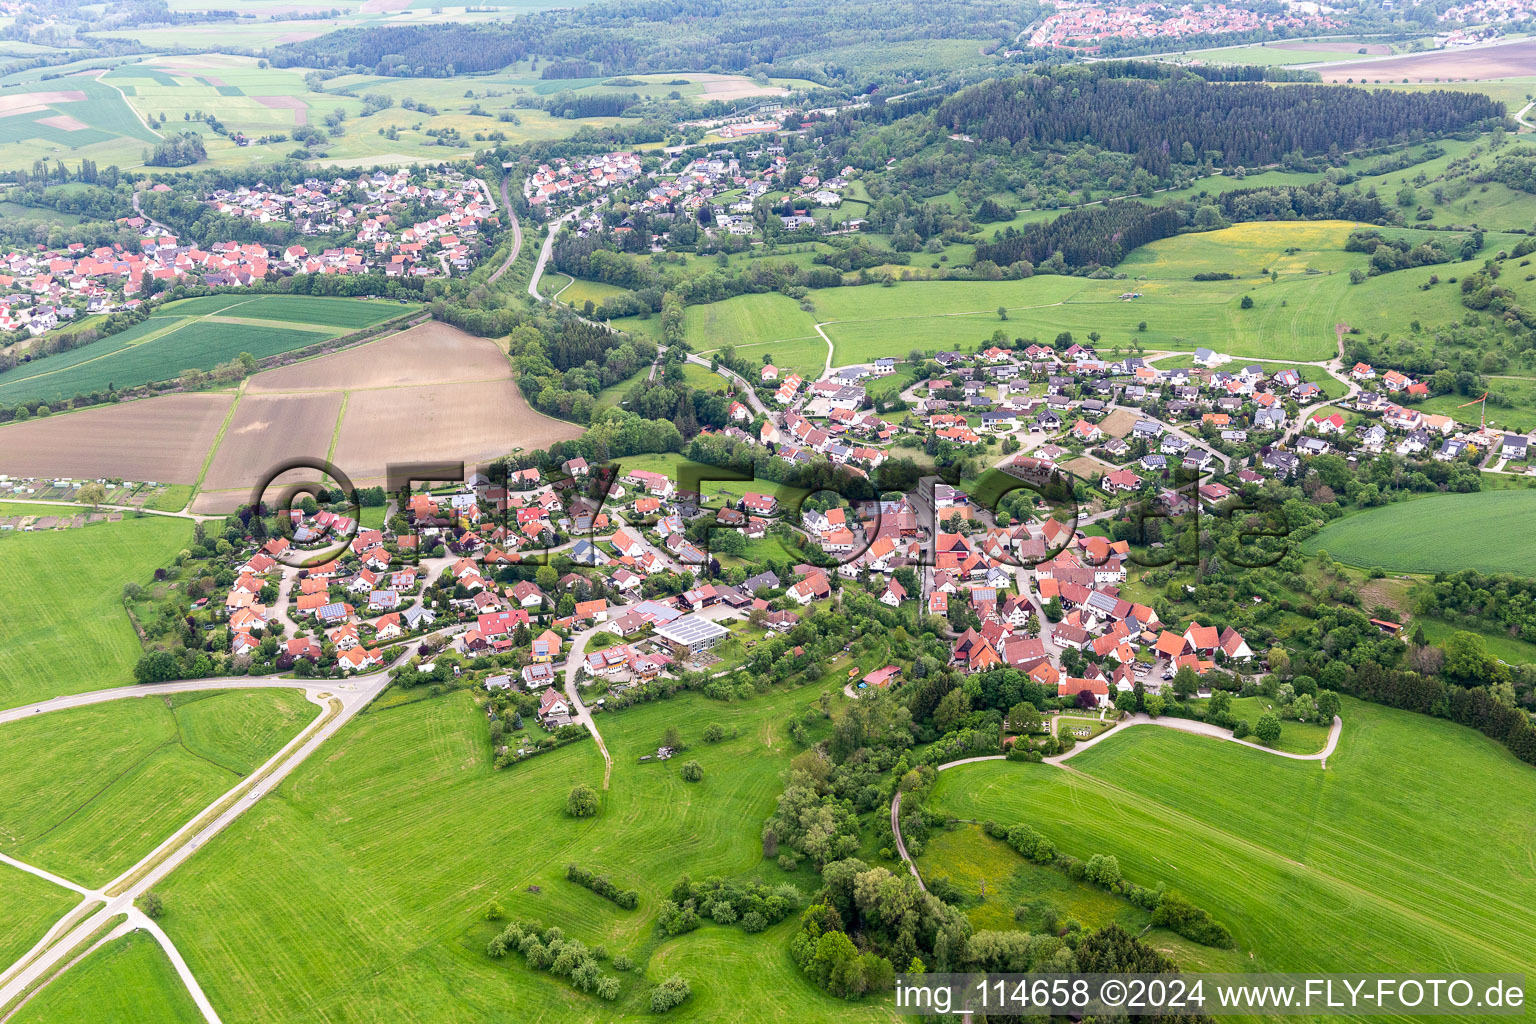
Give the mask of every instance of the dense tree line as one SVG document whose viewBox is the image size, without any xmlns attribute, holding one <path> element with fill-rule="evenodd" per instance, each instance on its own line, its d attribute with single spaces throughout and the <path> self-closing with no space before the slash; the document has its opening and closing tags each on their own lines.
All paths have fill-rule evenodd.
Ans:
<svg viewBox="0 0 1536 1024">
<path fill-rule="evenodd" d="M 1345 244 L 1345 250 L 1372 254 L 1368 274 L 1375 275 L 1401 269 L 1411 269 L 1422 266 L 1446 263 L 1452 258 L 1438 239 L 1420 243 L 1416 245 L 1406 239 L 1400 238 L 1389 239 L 1376 230 L 1358 230 L 1351 233 Z"/>
<path fill-rule="evenodd" d="M 1527 714 L 1508 701 L 1498 699 L 1492 689 L 1486 686 L 1463 686 L 1414 671 L 1397 670 L 1369 662 L 1359 666 L 1338 685 L 1341 691 L 1373 702 L 1450 720 L 1477 730 L 1503 744 L 1518 758 L 1528 764 L 1536 765 L 1536 730 Z"/>
<path fill-rule="evenodd" d="M 1001 268 L 1021 262 L 1049 271 L 1057 253 L 1065 267 L 1112 266 L 1120 262 L 1124 255 L 1137 247 L 1176 234 L 1182 224 L 1182 216 L 1173 208 L 1152 206 L 1132 201 L 1118 201 L 1067 212 L 1052 220 L 1028 224 L 1022 230 L 1009 227 L 993 241 L 976 245 L 976 261 L 989 261 Z"/>
<path fill-rule="evenodd" d="M 598 874 L 573 862 L 567 866 L 566 873 L 567 879 L 592 891 L 625 909 L 633 909 L 638 906 L 639 894 L 636 890 L 621 889 L 606 876 Z"/>
<path fill-rule="evenodd" d="M 1355 189 L 1342 188 L 1332 182 L 1322 181 L 1302 186 L 1281 186 L 1231 190 L 1214 197 L 1215 206 L 1223 218 L 1229 221 L 1313 219 L 1341 219 L 1385 223 L 1392 221 L 1392 211 L 1382 200 L 1373 194 Z"/>
<path fill-rule="evenodd" d="M 1413 94 L 1301 84 L 1278 89 L 1261 83 L 1210 83 L 1196 75 L 1179 73 L 1160 81 L 1126 77 L 1096 67 L 1091 70 L 1028 75 L 980 84 L 948 98 L 933 115 L 941 127 L 986 141 L 1038 146 L 1086 141 L 1135 156 L 1138 163 L 1156 175 L 1167 176 L 1173 164 L 1209 158 L 1226 167 L 1269 165 L 1295 150 L 1310 156 L 1387 141 L 1407 141 L 1487 126 L 1504 118 L 1505 106 L 1481 94 L 1435 90 Z"/>
<path fill-rule="evenodd" d="M 1457 621 L 1463 620 L 1497 628 L 1529 642 L 1536 643 L 1536 581 L 1510 575 L 1487 575 L 1468 569 L 1453 573 L 1439 573 L 1432 582 L 1421 584 L 1412 591 L 1415 614 Z"/>
<path fill-rule="evenodd" d="M 520 387 L 535 409 L 584 424 L 592 419 L 597 395 L 603 388 L 629 378 L 655 357 L 655 345 L 647 339 L 633 338 L 568 315 L 554 319 L 540 318 L 511 329 L 510 348 Z"/>
</svg>

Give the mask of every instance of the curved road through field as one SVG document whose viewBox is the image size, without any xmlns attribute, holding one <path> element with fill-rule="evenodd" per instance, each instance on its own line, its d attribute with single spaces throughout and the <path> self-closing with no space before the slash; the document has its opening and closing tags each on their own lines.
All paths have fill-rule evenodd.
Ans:
<svg viewBox="0 0 1536 1024">
<path fill-rule="evenodd" d="M 1333 719 L 1327 740 L 1321 751 L 1311 754 L 1299 754 L 1272 749 L 1236 739 L 1228 729 L 1195 720 L 1174 718 L 1155 718 L 1139 713 L 1125 717 L 1118 728 L 1111 729 L 1078 743 L 1067 752 L 1042 759 L 1046 763 L 1058 765 L 1111 736 L 1119 734 L 1126 728 L 1139 725 L 1154 725 L 1239 743 L 1249 749 L 1297 761 L 1319 761 L 1325 770 L 1327 759 L 1336 749 L 1342 731 L 1342 719 L 1337 715 Z M 926 888 L 913 860 L 906 849 L 900 830 L 899 815 L 902 794 L 898 791 L 893 798 L 891 808 L 891 825 L 898 854 L 921 888 Z M 959 759 L 939 765 L 936 770 L 941 772 L 956 767 L 980 762 L 1006 760 L 1006 755 L 983 755 Z"/>
</svg>

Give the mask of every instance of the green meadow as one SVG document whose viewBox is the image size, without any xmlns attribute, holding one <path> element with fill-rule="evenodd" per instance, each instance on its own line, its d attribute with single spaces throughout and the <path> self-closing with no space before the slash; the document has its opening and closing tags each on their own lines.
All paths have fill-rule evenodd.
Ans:
<svg viewBox="0 0 1536 1024">
<path fill-rule="evenodd" d="M 0 730 L 0 749 L 10 769 L 0 778 L 0 852 L 90 887 L 104 884 L 137 862 L 159 843 L 261 765 L 314 718 L 318 710 L 299 690 L 257 690 L 178 694 L 173 697 L 136 698 L 47 713 L 13 723 Z"/>
<path fill-rule="evenodd" d="M 15 707 L 57 696 L 129 683 L 142 649 L 122 603 L 121 588 L 128 582 L 146 583 L 155 569 L 170 563 L 192 537 L 190 522 L 166 517 L 143 517 L 73 529 L 0 537 L 0 707 Z"/>
<path fill-rule="evenodd" d="M 807 867 L 788 875 L 762 856 L 758 832 L 781 787 L 780 773 L 799 750 L 785 735 L 785 721 L 816 702 L 820 688 L 802 686 L 727 705 L 692 694 L 597 717 L 615 766 L 597 818 L 573 819 L 564 814 L 565 795 L 577 781 L 601 787 L 604 766 L 594 743 L 578 742 L 499 772 L 492 769 L 486 718 L 465 691 L 362 714 L 337 735 L 327 756 L 313 758 L 160 886 L 170 908 L 165 925 L 226 1019 L 276 1022 L 308 1017 L 347 1019 L 606 1020 L 645 1017 L 648 987 L 675 970 L 689 977 L 695 996 L 671 1015 L 682 1020 L 860 1021 L 889 1018 L 877 1004 L 848 1004 L 823 994 L 801 976 L 787 954 L 793 919 L 757 936 L 707 923 L 696 932 L 663 941 L 652 927 L 661 902 L 680 875 L 760 876 L 771 884 L 790 879 L 810 890 L 818 882 Z M 535 918 L 635 961 L 616 1004 L 604 1003 L 549 975 L 528 970 L 517 955 L 491 961 L 483 948 L 501 926 L 481 920 L 492 901 L 502 903 L 509 919 Z M 626 911 L 563 878 L 568 862 L 577 862 L 641 893 L 639 909 Z M 639 763 L 674 723 L 705 772 L 702 783 L 681 782 L 676 761 Z M 706 745 L 701 733 L 711 721 L 725 726 L 729 739 Z"/>
<path fill-rule="evenodd" d="M 57 920 L 74 908 L 82 900 L 78 894 L 8 864 L 0 864 L 0 920 L 6 921 L 6 927 L 0 930 L 0 960 L 9 965 L 29 950 Z"/>
<path fill-rule="evenodd" d="M 40 991 L 11 1020 L 21 1024 L 54 1024 L 65 1021 L 93 1021 L 102 1024 L 200 1024 L 204 1019 L 164 951 L 147 931 L 133 931 L 100 947 Z"/>
<path fill-rule="evenodd" d="M 232 293 L 182 300 L 161 306 L 151 317 L 121 332 L 63 353 L 19 365 L 0 376 L 0 405 L 37 400 L 55 401 L 112 387 L 120 389 L 175 378 L 188 369 L 208 370 L 245 352 L 259 359 L 306 347 L 409 311 L 415 307 L 377 301 L 263 294 L 254 296 Z"/>
<path fill-rule="evenodd" d="M 1489 573 L 1536 574 L 1536 544 L 1525 527 L 1536 508 L 1536 493 L 1525 488 L 1458 494 L 1433 495 L 1370 509 L 1341 518 L 1304 542 L 1303 550 L 1309 554 L 1325 549 L 1331 559 L 1351 565 L 1394 572 L 1432 573 L 1470 568 Z"/>
<path fill-rule="evenodd" d="M 1150 913 L 1125 900 L 1049 866 L 1029 862 L 1001 840 L 988 837 L 978 824 L 960 824 L 931 836 L 922 855 L 915 858 L 920 872 L 931 886 L 939 878 L 947 879 L 959 894 L 960 905 L 976 930 L 1009 930 L 1017 928 L 1033 932 L 1045 929 L 1047 914 L 1054 913 L 1059 923 L 1075 920 L 1089 931 L 1115 924 L 1138 936 L 1188 971 L 1243 971 L 1238 952 L 1201 946 L 1162 928 L 1150 928 Z"/>
<path fill-rule="evenodd" d="M 930 806 L 965 819 L 1029 823 L 1070 854 L 1113 853 L 1127 878 L 1146 886 L 1164 882 L 1180 889 L 1233 931 L 1243 970 L 1422 970 L 1428 965 L 1470 970 L 1526 970 L 1536 922 L 1524 909 L 1536 892 L 1525 809 L 1536 799 L 1536 775 L 1496 744 L 1462 726 L 1345 699 L 1343 737 L 1326 770 L 1314 762 L 1294 762 L 1229 743 L 1157 728 L 1132 729 L 1074 758 L 1070 769 L 987 761 L 942 772 Z"/>
<path fill-rule="evenodd" d="M 1432 268 L 1381 275 L 1351 286 L 1348 270 L 1366 267 L 1367 256 L 1342 249 L 1354 224 L 1339 221 L 1251 223 L 1157 241 L 1130 254 L 1118 268 L 1126 278 L 1109 280 L 1043 275 L 1017 281 L 899 281 L 888 287 L 873 285 L 811 290 L 812 313 L 777 293 L 750 294 L 686 309 L 685 333 L 696 351 L 707 352 L 729 344 L 751 359 L 768 352 L 776 364 L 814 373 L 825 363 L 825 346 L 815 325 L 833 342 L 833 366 L 868 361 L 880 356 L 976 347 L 1001 328 L 1008 336 L 1051 340 L 1064 330 L 1083 340 L 1097 332 L 1102 346 L 1189 351 L 1200 345 L 1245 358 L 1309 361 L 1327 359 L 1336 353 L 1335 326 L 1341 322 L 1371 330 L 1417 318 L 1430 325 L 1460 318 L 1459 293 L 1450 285 L 1421 289 Z M 660 320 L 627 318 L 615 325 L 655 336 Z M 1493 233 L 1485 241 L 1485 253 L 1509 245 L 1509 236 Z M 1201 272 L 1234 273 L 1234 280 L 1194 281 Z M 1426 232 L 1397 229 L 1414 240 Z M 1252 298 L 1252 309 L 1240 308 L 1243 297 Z"/>
</svg>

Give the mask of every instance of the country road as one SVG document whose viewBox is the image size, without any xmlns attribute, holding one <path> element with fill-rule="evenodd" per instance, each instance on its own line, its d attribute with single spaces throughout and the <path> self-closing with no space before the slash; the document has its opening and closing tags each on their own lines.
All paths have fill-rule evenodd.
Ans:
<svg viewBox="0 0 1536 1024">
<path fill-rule="evenodd" d="M 164 511 L 126 505 L 110 504 L 93 505 L 76 501 L 5 497 L 4 504 L 32 504 L 44 506 L 64 506 L 101 511 L 131 513 L 141 513 L 145 515 L 180 518 L 196 521 L 222 521 L 227 516 L 192 513 L 185 511 Z"/>
<path fill-rule="evenodd" d="M 523 237 L 520 221 L 513 207 L 508 191 L 507 177 L 504 175 L 500 183 L 500 192 L 503 208 L 509 218 L 513 236 L 513 247 L 507 259 L 490 276 L 487 283 L 494 284 L 515 262 L 519 257 L 523 241 Z"/>
<path fill-rule="evenodd" d="M 573 720 L 587 728 L 592 734 L 605 761 L 603 789 L 609 789 L 613 761 L 599 730 L 594 721 L 590 711 L 580 697 L 578 685 L 578 677 L 584 660 L 585 648 L 591 637 L 606 628 L 606 622 L 599 623 L 572 637 L 566 665 L 563 689 L 573 709 Z"/>
<path fill-rule="evenodd" d="M 81 907 L 102 904 L 69 928 L 54 927 L 29 951 L 0 971 L 0 1006 L 5 1006 L 36 984 L 28 998 L 74 962 L 68 955 L 115 916 L 128 914 L 128 925 L 146 930 L 160 942 L 209 1024 L 219 1024 L 219 1018 L 170 939 L 134 907 L 135 901 L 267 795 L 387 687 L 390 670 L 414 654 L 415 644 L 406 644 L 391 662 L 370 673 L 343 680 L 307 680 L 272 677 L 222 677 L 123 687 L 66 696 L 0 713 L 0 723 L 27 718 L 36 714 L 116 700 L 199 690 L 269 688 L 299 689 L 321 709 L 320 715 L 254 772 L 245 777 L 122 874 L 98 889 L 90 889 L 8 857 L 3 861 L 83 895 Z M 447 627 L 427 636 L 446 635 L 458 627 Z M 120 926 L 112 934 L 127 933 Z"/>
<path fill-rule="evenodd" d="M 165 234 L 174 234 L 168 227 L 145 214 L 142 209 L 140 203 L 140 190 L 136 190 L 132 195 L 132 206 L 134 211 L 138 216 L 142 217 L 151 225 L 160 231 Z"/>
<path fill-rule="evenodd" d="M 530 296 L 539 301 L 548 301 L 538 290 L 538 285 L 548 261 L 551 257 L 553 244 L 560 228 L 566 221 L 577 219 L 582 208 L 577 208 L 549 223 L 545 237 L 527 289 Z"/>
<path fill-rule="evenodd" d="M 279 676 L 245 677 L 228 676 L 126 686 L 59 696 L 24 706 L 0 711 L 0 724 L 31 718 L 36 714 L 78 708 L 117 700 L 179 693 L 218 690 L 259 689 L 298 689 L 313 693 L 354 692 L 365 677 L 350 679 L 303 679 Z"/>
</svg>

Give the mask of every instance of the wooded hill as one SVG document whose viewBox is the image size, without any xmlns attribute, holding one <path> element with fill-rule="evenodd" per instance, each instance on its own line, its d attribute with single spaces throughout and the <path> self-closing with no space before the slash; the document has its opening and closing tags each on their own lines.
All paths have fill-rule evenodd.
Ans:
<svg viewBox="0 0 1536 1024">
<path fill-rule="evenodd" d="M 1207 159 L 1226 167 L 1269 165 L 1296 151 L 1309 156 L 1391 142 L 1404 142 L 1487 127 L 1505 118 L 1505 106 L 1482 94 L 1436 90 L 1412 94 L 1334 86 L 1306 85 L 1275 86 L 1245 82 L 1213 84 L 1195 75 L 1175 72 L 1159 80 L 1121 76 L 1124 67 L 1106 66 L 997 80 L 966 89 L 945 100 L 933 114 L 940 127 L 986 142 L 1046 146 L 1083 142 L 1134 155 L 1138 164 L 1161 177 L 1176 163 L 1191 164 Z"/>
</svg>

